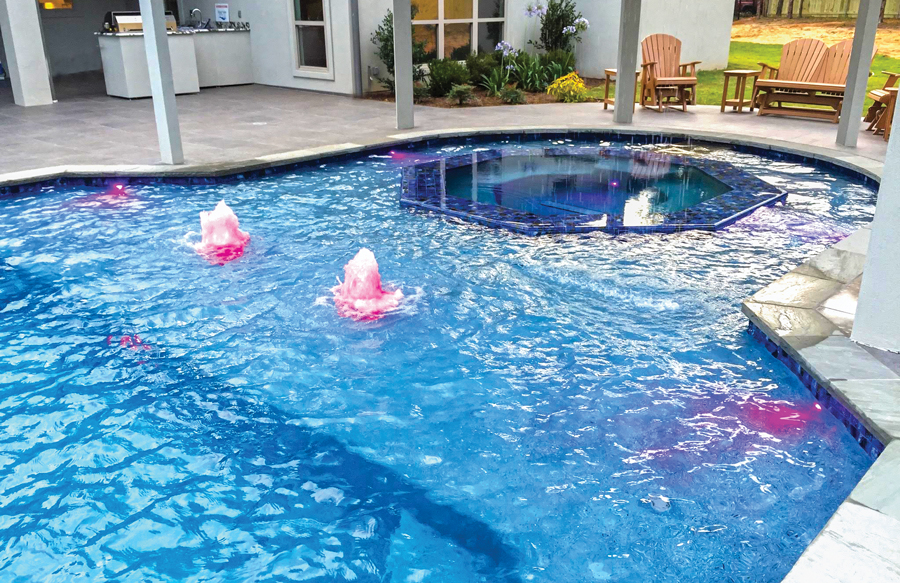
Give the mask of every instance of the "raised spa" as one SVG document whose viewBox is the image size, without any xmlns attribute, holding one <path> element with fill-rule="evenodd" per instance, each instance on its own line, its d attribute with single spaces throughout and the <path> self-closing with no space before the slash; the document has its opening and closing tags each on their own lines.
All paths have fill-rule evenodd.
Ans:
<svg viewBox="0 0 900 583">
<path fill-rule="evenodd" d="M 653 151 L 606 147 L 555 147 L 528 149 L 492 149 L 436 160 L 418 161 L 404 172 L 401 201 L 405 205 L 439 212 L 474 222 L 533 235 L 556 232 L 621 231 L 647 231 L 714 230 L 729 225 L 757 208 L 784 200 L 785 193 L 727 162 L 692 156 L 674 155 Z"/>
</svg>

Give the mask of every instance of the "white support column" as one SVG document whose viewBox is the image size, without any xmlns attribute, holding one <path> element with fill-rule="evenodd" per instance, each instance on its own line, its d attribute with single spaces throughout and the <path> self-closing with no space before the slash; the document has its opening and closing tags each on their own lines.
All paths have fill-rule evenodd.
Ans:
<svg viewBox="0 0 900 583">
<path fill-rule="evenodd" d="M 151 90 L 162 162 L 166 164 L 183 164 L 184 158 L 176 102 L 171 59 L 166 28 L 164 4 L 162 0 L 140 0 L 140 8 L 144 31 L 145 48 L 149 72 Z"/>
<path fill-rule="evenodd" d="M 891 135 L 886 155 L 883 174 L 874 217 L 871 227 L 871 234 L 851 339 L 862 344 L 894 352 L 900 352 L 900 303 L 897 298 L 900 287 L 900 261 L 897 254 L 900 249 L 900 163 L 900 131 Z"/>
<path fill-rule="evenodd" d="M 860 0 L 856 27 L 854 36 L 844 99 L 839 124 L 836 142 L 841 146 L 856 147 L 860 129 L 863 107 L 866 96 L 866 88 L 873 54 L 881 4 L 881 0 Z"/>
<path fill-rule="evenodd" d="M 632 104 L 635 93 L 635 79 L 634 72 L 638 66 L 637 59 L 641 13 L 641 0 L 621 0 L 615 95 L 614 119 L 615 123 L 629 124 L 633 121 L 633 109 Z"/>
<path fill-rule="evenodd" d="M 411 5 L 410 0 L 393 0 L 394 61 L 395 95 L 396 106 L 397 128 L 402 130 L 414 128 L 414 105 L 413 82 Z"/>
<path fill-rule="evenodd" d="M 41 28 L 39 8 L 35 0 L 0 0 L 0 34 L 2 34 L 8 69 L 15 103 L 21 106 L 49 105 L 53 102 L 48 61 L 45 52 Z"/>
</svg>

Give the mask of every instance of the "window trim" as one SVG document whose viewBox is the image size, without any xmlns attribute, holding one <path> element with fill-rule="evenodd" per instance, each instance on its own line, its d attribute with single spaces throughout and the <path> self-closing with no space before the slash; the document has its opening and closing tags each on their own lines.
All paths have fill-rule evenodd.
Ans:
<svg viewBox="0 0 900 583">
<path fill-rule="evenodd" d="M 323 0 L 323 21 L 308 21 L 296 20 L 296 15 L 294 11 L 294 0 L 285 0 L 288 7 L 290 18 L 288 19 L 290 28 L 292 55 L 293 77 L 334 81 L 335 77 L 334 73 L 333 52 L 331 28 L 331 0 Z M 299 26 L 323 26 L 325 35 L 325 47 L 327 67 L 315 67 L 301 66 L 299 60 L 300 56 L 299 47 Z"/>
<path fill-rule="evenodd" d="M 478 18 L 480 0 L 472 0 L 472 17 L 463 19 L 443 19 L 444 9 L 444 0 L 438 0 L 438 19 L 422 20 L 413 20 L 412 25 L 437 25 L 437 44 L 436 51 L 438 59 L 446 58 L 444 50 L 444 25 L 449 24 L 470 24 L 471 51 L 473 55 L 478 53 L 478 25 L 482 23 L 499 23 L 503 24 L 502 40 L 506 40 L 507 24 L 509 13 L 509 0 L 503 0 L 503 17 Z"/>
</svg>

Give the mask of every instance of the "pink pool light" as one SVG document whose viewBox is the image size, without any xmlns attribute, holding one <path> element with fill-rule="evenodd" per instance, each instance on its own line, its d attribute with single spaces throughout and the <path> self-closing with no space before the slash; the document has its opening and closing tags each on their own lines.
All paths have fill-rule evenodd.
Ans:
<svg viewBox="0 0 900 583">
<path fill-rule="evenodd" d="M 220 201 L 213 211 L 201 211 L 200 216 L 202 235 L 202 241 L 195 249 L 213 265 L 223 265 L 228 262 L 239 258 L 243 255 L 245 246 L 250 240 L 249 234 L 240 231 L 238 218 L 224 201 Z"/>
<path fill-rule="evenodd" d="M 382 288 L 380 275 L 377 262 L 374 255 L 370 250 L 363 248 L 357 254 L 345 267 L 345 280 L 333 288 L 335 304 L 340 316 L 359 321 L 374 320 L 383 317 L 384 313 L 398 307 L 400 300 L 404 297 L 400 289 L 388 293 Z"/>
</svg>

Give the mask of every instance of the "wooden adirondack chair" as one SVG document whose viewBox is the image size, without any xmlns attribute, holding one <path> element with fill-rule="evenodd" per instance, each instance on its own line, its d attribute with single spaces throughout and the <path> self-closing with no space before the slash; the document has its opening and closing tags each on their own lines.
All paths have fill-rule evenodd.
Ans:
<svg viewBox="0 0 900 583">
<path fill-rule="evenodd" d="M 758 115 L 783 115 L 827 119 L 835 123 L 839 121 L 845 90 L 852 44 L 851 40 L 842 41 L 826 49 L 824 43 L 815 39 L 801 39 L 784 45 L 780 69 L 761 63 L 764 76 L 769 70 L 769 78 L 760 78 L 756 83 L 753 100 L 758 108 Z M 829 109 L 785 106 L 784 103 L 821 106 Z"/>
<path fill-rule="evenodd" d="M 682 42 L 673 36 L 664 34 L 654 34 L 644 39 L 641 44 L 642 52 L 641 105 L 646 108 L 648 103 L 658 107 L 661 113 L 664 108 L 664 98 L 667 105 L 674 97 L 681 106 L 685 112 L 687 104 L 695 104 L 697 79 L 695 66 L 701 62 L 680 63 Z"/>
<path fill-rule="evenodd" d="M 867 96 L 873 100 L 873 105 L 869 108 L 863 121 L 870 122 L 867 131 L 875 129 L 891 99 L 891 94 L 886 90 L 895 87 L 900 79 L 900 74 L 886 71 L 880 72 L 888 77 L 882 89 L 876 89 L 868 92 Z M 884 128 L 878 128 L 875 133 L 879 133 Z"/>
</svg>

